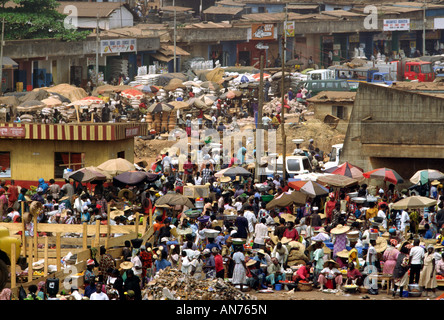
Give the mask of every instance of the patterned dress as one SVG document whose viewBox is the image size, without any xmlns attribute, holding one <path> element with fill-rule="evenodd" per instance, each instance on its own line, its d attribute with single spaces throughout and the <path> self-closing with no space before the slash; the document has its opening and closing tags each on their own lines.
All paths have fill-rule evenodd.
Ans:
<svg viewBox="0 0 444 320">
<path fill-rule="evenodd" d="M 333 256 L 336 257 L 337 252 L 339 252 L 345 249 L 346 249 L 347 240 L 346 233 L 341 234 L 335 235 L 334 248 L 333 252 Z"/>
</svg>

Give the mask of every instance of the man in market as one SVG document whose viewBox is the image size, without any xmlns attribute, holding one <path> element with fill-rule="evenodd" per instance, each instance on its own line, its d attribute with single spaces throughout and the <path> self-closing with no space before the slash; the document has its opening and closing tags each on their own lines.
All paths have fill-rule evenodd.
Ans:
<svg viewBox="0 0 444 320">
<path fill-rule="evenodd" d="M 289 253 L 288 248 L 280 242 L 278 242 L 271 253 L 271 257 L 274 258 L 276 258 L 280 265 L 283 267 L 286 265 Z"/>
<path fill-rule="evenodd" d="M 106 249 L 103 245 L 100 248 L 100 254 L 99 271 L 99 275 L 103 276 L 103 281 L 106 282 L 108 275 L 107 270 L 110 268 L 114 268 L 115 266 L 115 262 L 113 258 L 110 254 L 106 253 Z"/>
<path fill-rule="evenodd" d="M 271 259 L 272 263 L 267 266 L 267 275 L 265 278 L 266 283 L 267 283 L 272 286 L 274 286 L 276 282 L 277 283 L 282 280 L 285 280 L 285 272 L 282 266 L 279 262 L 277 258 L 273 258 Z"/>
</svg>

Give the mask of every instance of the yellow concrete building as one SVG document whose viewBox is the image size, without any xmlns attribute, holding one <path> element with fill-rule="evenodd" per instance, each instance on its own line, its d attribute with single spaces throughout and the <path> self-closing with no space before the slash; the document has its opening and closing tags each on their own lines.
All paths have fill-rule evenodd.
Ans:
<svg viewBox="0 0 444 320">
<path fill-rule="evenodd" d="M 67 167 L 74 170 L 89 166 L 97 166 L 107 160 L 120 157 L 132 162 L 134 161 L 134 136 L 146 135 L 148 124 L 132 122 L 130 123 L 84 123 L 62 124 L 41 124 L 31 123 L 27 124 L 7 123 L 0 123 L 0 178 L 8 180 L 12 179 L 20 182 L 22 186 L 35 183 L 39 178 L 43 178 L 47 181 L 52 178 L 56 180 L 63 180 L 63 172 Z"/>
</svg>

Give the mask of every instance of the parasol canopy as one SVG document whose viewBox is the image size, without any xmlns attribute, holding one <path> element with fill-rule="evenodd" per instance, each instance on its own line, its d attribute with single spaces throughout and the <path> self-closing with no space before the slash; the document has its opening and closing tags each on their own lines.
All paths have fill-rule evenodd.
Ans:
<svg viewBox="0 0 444 320">
<path fill-rule="evenodd" d="M 411 196 L 400 200 L 396 202 L 392 205 L 392 209 L 398 210 L 405 209 L 416 209 L 428 207 L 433 206 L 437 204 L 437 200 L 422 196 Z"/>
<path fill-rule="evenodd" d="M 363 173 L 363 176 L 366 178 L 381 179 L 387 182 L 391 183 L 396 184 L 404 182 L 403 178 L 395 171 L 393 169 L 385 168 L 377 168 L 379 169 L 375 169 L 368 172 Z"/>
<path fill-rule="evenodd" d="M 184 108 L 189 107 L 189 103 L 185 101 L 172 101 L 168 103 L 173 106 L 175 110 L 183 109 Z"/>
<path fill-rule="evenodd" d="M 148 180 L 148 173 L 144 171 L 127 171 L 113 177 L 113 180 L 122 183 L 120 184 L 131 185 L 135 185 L 139 184 Z M 151 175 L 149 179 L 152 179 Z M 156 173 L 155 176 L 157 177 Z"/>
<path fill-rule="evenodd" d="M 53 97 L 51 97 L 41 100 L 41 102 L 48 106 L 58 106 L 62 104 L 62 101 L 58 99 Z"/>
<path fill-rule="evenodd" d="M 115 159 L 111 159 L 104 162 L 98 166 L 97 167 L 99 170 L 104 171 L 111 175 L 111 176 L 115 176 L 128 171 L 134 171 L 136 167 L 132 163 L 125 159 L 121 158 L 117 158 Z"/>
<path fill-rule="evenodd" d="M 311 181 L 307 181 L 300 189 L 300 191 L 306 193 L 309 197 L 314 198 L 317 196 L 320 196 L 325 195 L 329 193 L 329 189 L 323 186 L 318 183 Z"/>
<path fill-rule="evenodd" d="M 411 182 L 415 184 L 421 183 L 419 184 L 426 184 L 431 181 L 438 180 L 443 180 L 444 178 L 444 173 L 438 170 L 430 169 L 423 169 L 425 170 L 420 170 L 415 173 L 410 179 L 410 183 Z"/>
<path fill-rule="evenodd" d="M 127 90 L 123 90 L 120 94 L 122 96 L 129 99 L 141 99 L 144 97 L 144 93 L 142 91 L 135 89 L 125 89 Z"/>
<path fill-rule="evenodd" d="M 358 167 L 354 166 L 351 164 L 347 162 L 344 163 L 338 166 L 335 166 L 325 170 L 326 173 L 330 173 L 333 174 L 346 176 L 354 179 L 361 180 L 366 179 L 363 175 L 363 170 L 362 170 Z"/>
<path fill-rule="evenodd" d="M 215 173 L 214 177 L 219 177 L 226 176 L 230 177 L 237 176 L 248 176 L 252 175 L 252 173 L 246 169 L 242 167 L 228 167 L 230 168 L 223 169 Z"/>
<path fill-rule="evenodd" d="M 181 205 L 185 206 L 189 208 L 193 208 L 194 206 L 193 204 L 188 197 L 178 193 L 172 192 L 173 193 L 168 193 L 162 196 L 157 199 L 155 205 L 157 206 L 162 205 L 177 206 L 175 205 L 181 206 Z"/>
<path fill-rule="evenodd" d="M 107 177 L 103 174 L 97 171 L 87 168 L 82 168 L 73 172 L 68 176 L 69 178 L 81 183 L 88 183 L 94 181 L 105 181 Z"/>
<path fill-rule="evenodd" d="M 269 210 L 273 209 L 277 207 L 284 207 L 295 204 L 298 205 L 303 205 L 305 204 L 308 197 L 308 195 L 300 191 L 294 191 L 290 193 L 285 193 L 280 196 L 279 198 L 275 198 L 268 202 L 265 209 Z"/>
<path fill-rule="evenodd" d="M 346 187 L 354 185 L 358 183 L 358 180 L 344 176 L 338 175 L 323 175 L 325 176 L 321 176 L 316 179 L 316 182 L 323 184 L 328 185 L 335 187 Z"/>
<path fill-rule="evenodd" d="M 174 106 L 168 103 L 159 102 L 157 103 L 153 103 L 149 108 L 148 106 L 147 112 L 152 113 L 164 112 L 169 112 L 173 110 L 174 108 Z"/>
</svg>

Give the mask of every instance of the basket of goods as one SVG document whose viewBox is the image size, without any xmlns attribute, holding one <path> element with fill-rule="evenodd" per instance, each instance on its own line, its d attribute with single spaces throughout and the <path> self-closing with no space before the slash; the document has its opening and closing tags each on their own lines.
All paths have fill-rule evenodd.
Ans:
<svg viewBox="0 0 444 320">
<path fill-rule="evenodd" d="M 290 290 L 294 288 L 297 288 L 297 284 L 293 281 L 289 280 L 282 280 L 278 282 L 283 285 L 286 290 Z"/>
<path fill-rule="evenodd" d="M 191 218 L 195 218 L 201 215 L 202 211 L 203 210 L 199 210 L 192 209 L 184 211 L 184 213 L 187 217 Z"/>
<path fill-rule="evenodd" d="M 353 293 L 357 292 L 358 288 L 358 286 L 354 284 L 347 284 L 349 285 L 344 285 L 343 287 L 344 291 L 348 292 L 349 293 Z"/>
<path fill-rule="evenodd" d="M 220 231 L 213 229 L 206 229 L 205 228 L 204 233 L 207 238 L 213 238 L 217 237 L 220 233 Z"/>
<path fill-rule="evenodd" d="M 313 289 L 312 283 L 311 281 L 309 282 L 302 280 L 301 279 L 298 283 L 298 287 L 297 285 L 298 290 L 303 291 L 312 291 Z"/>
<path fill-rule="evenodd" d="M 244 245 L 246 243 L 246 239 L 238 238 L 233 238 L 232 240 L 232 244 L 235 245 Z"/>
<path fill-rule="evenodd" d="M 364 286 L 359 286 L 359 288 L 358 288 L 360 293 L 368 293 L 368 288 L 367 288 Z"/>
</svg>

